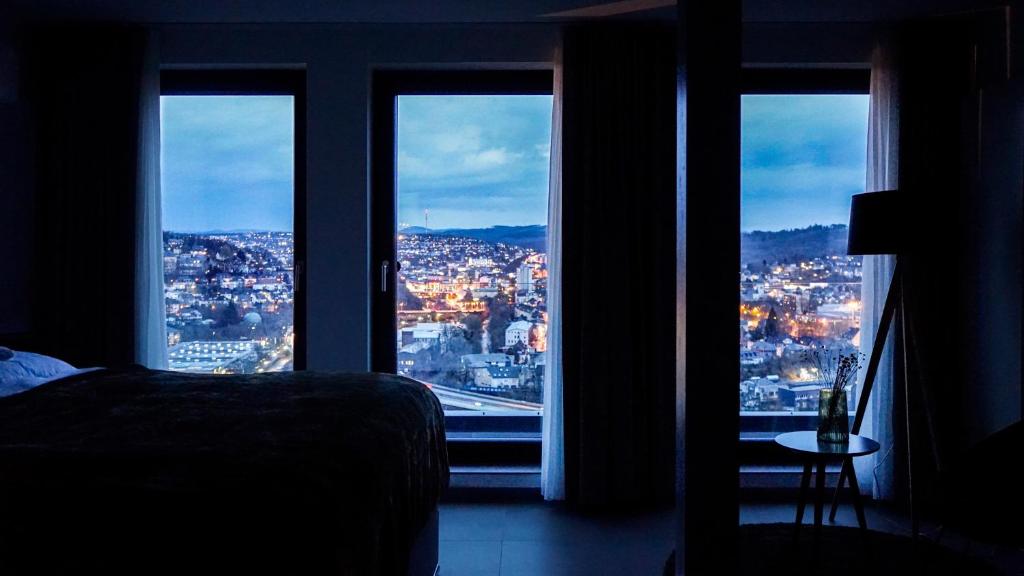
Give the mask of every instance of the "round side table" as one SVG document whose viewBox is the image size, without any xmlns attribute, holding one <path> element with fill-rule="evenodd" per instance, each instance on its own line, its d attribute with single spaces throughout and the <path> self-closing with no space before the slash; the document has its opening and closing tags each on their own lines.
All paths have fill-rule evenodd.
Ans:
<svg viewBox="0 0 1024 576">
<path fill-rule="evenodd" d="M 796 454 L 804 461 L 799 500 L 796 515 L 796 529 L 798 533 L 802 524 L 812 470 L 816 467 L 814 523 L 816 533 L 822 524 L 825 486 L 825 464 L 830 461 L 841 461 L 847 468 L 850 487 L 852 491 L 858 524 L 862 530 L 867 528 L 863 505 L 853 464 L 853 458 L 872 454 L 880 449 L 879 443 L 869 438 L 851 434 L 848 443 L 830 443 L 817 441 L 817 431 L 800 431 L 780 434 L 775 439 L 776 443 Z M 843 487 L 838 485 L 837 491 Z"/>
</svg>

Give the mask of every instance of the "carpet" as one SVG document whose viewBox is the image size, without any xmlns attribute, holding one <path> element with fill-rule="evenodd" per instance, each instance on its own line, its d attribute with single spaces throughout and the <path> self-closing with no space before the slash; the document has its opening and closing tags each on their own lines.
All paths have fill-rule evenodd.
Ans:
<svg viewBox="0 0 1024 576">
<path fill-rule="evenodd" d="M 870 530 L 865 533 L 856 528 L 839 526 L 823 526 L 816 546 L 812 526 L 805 525 L 801 531 L 799 542 L 793 539 L 795 525 L 787 523 L 773 524 L 746 524 L 739 527 L 739 575 L 834 576 L 888 576 L 892 575 L 963 576 L 1000 576 L 1000 572 L 984 561 L 957 550 L 922 539 L 916 543 L 909 537 Z M 674 572 L 674 554 L 666 563 L 665 576 Z"/>
</svg>

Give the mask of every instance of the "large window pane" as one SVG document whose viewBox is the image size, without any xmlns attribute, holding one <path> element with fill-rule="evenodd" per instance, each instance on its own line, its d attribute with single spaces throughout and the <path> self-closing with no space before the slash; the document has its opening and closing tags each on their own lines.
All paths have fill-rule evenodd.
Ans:
<svg viewBox="0 0 1024 576">
<path fill-rule="evenodd" d="M 165 287 L 169 361 L 171 370 L 210 373 L 244 373 L 291 370 L 293 355 L 293 292 L 294 104 L 292 96 L 162 96 L 161 101 L 163 223 Z"/>
<path fill-rule="evenodd" d="M 809 350 L 824 348 L 841 352 L 855 352 L 859 347 L 860 329 L 861 258 L 846 255 L 847 224 L 851 194 L 863 192 L 866 174 L 867 95 L 745 95 L 742 99 L 742 195 L 739 352 L 741 365 L 739 404 L 745 433 L 770 432 L 808 427 L 808 417 L 817 413 L 818 375 L 807 358 Z M 856 390 L 849 390 L 848 399 L 855 402 Z"/>
<path fill-rule="evenodd" d="M 404 96 L 398 96 L 397 153 L 399 287 L 397 296 L 398 330 L 396 337 L 398 372 L 430 383 L 448 412 L 539 412 L 542 407 L 546 336 L 546 232 L 552 96 Z"/>
</svg>

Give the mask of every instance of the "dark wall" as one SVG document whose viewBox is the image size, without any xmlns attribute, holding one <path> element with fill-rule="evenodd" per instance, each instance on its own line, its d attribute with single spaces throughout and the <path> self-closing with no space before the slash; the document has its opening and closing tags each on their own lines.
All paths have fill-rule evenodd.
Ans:
<svg viewBox="0 0 1024 576">
<path fill-rule="evenodd" d="M 802 23 L 761 22 L 744 24 L 742 53 L 744 65 L 749 65 L 867 66 L 870 62 L 870 58 L 876 39 L 883 27 L 877 24 L 868 22 L 827 23 L 807 22 Z"/>
<path fill-rule="evenodd" d="M 968 245 L 966 311 L 965 320 L 971 333 L 965 352 L 970 363 L 964 383 L 964 402 L 967 440 L 972 443 L 1020 419 L 1022 395 L 1021 385 L 1022 309 L 1021 247 L 1022 239 L 1022 192 L 1024 188 L 1024 85 L 1016 82 L 986 90 L 978 107 L 977 171 L 971 197 L 974 242 Z"/>
<path fill-rule="evenodd" d="M 739 0 L 712 2 L 683 0 L 679 5 L 680 26 L 677 91 L 678 122 L 677 191 L 676 319 L 677 505 L 681 507 L 678 549 L 684 561 L 676 563 L 676 574 L 700 575 L 736 572 L 736 531 L 739 521 L 738 495 L 739 481 L 738 443 L 739 421 L 735 388 L 725 385 L 722 376 L 739 374 L 739 360 L 735 350 L 735 327 L 739 321 L 739 296 L 736 285 L 740 248 L 741 9 Z"/>
<path fill-rule="evenodd" d="M 982 19 L 977 46 L 976 89 L 965 105 L 964 146 L 968 224 L 965 231 L 970 241 L 965 243 L 964 322 L 966 333 L 964 354 L 967 362 L 962 391 L 964 440 L 969 445 L 1021 419 L 1023 402 L 1021 353 L 1024 342 L 1022 338 L 1024 283 L 1022 276 L 1022 243 L 1024 239 L 1024 69 L 1019 68 L 1024 53 L 1017 37 L 1024 19 L 1010 18 L 1008 29 L 1001 10 Z"/>
<path fill-rule="evenodd" d="M 28 279 L 31 273 L 32 202 L 31 187 L 31 159 L 27 118 L 28 114 L 20 83 L 20 50 L 13 26 L 0 24 L 0 334 L 25 332 L 29 329 L 30 319 Z"/>
</svg>

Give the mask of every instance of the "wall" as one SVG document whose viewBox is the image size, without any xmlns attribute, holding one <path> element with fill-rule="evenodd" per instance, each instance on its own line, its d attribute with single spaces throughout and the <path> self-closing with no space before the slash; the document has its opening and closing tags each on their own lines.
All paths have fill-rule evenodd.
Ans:
<svg viewBox="0 0 1024 576">
<path fill-rule="evenodd" d="M 825 66 L 865 66 L 869 64 L 871 53 L 881 29 L 878 24 L 867 22 L 843 23 L 808 23 L 761 22 L 744 24 L 743 33 L 743 63 L 749 66 L 784 65 Z"/>
<path fill-rule="evenodd" d="M 27 122 L 27 107 L 19 79 L 19 51 L 14 26 L 0 24 L 0 334 L 26 332 L 30 328 L 28 279 L 31 273 L 32 198 L 31 190 L 31 156 L 29 152 Z"/>
<path fill-rule="evenodd" d="M 1021 352 L 1024 347 L 1024 310 L 1024 278 L 1021 271 L 1024 258 L 1024 66 L 1024 44 L 1019 36 L 1024 19 L 1017 10 L 1005 14 L 997 10 L 986 19 L 986 25 L 993 31 L 981 34 L 981 41 L 975 50 L 978 68 L 991 61 L 997 80 L 984 83 L 965 106 L 965 116 L 970 119 L 965 128 L 964 164 L 969 170 L 967 210 L 969 241 L 965 243 L 965 313 L 963 320 L 967 333 L 964 352 L 968 363 L 965 368 L 962 397 L 964 444 L 970 445 L 1021 419 L 1024 408 Z"/>
<path fill-rule="evenodd" d="M 977 134 L 973 186 L 971 191 L 970 214 L 974 224 L 968 232 L 974 240 L 966 244 L 965 324 L 969 333 L 964 352 L 968 361 L 963 386 L 965 440 L 968 445 L 1021 419 L 1021 401 L 1022 297 L 1024 293 L 1021 274 L 1022 248 L 1022 192 L 1024 188 L 1024 87 L 1019 82 L 987 90 L 978 104 Z"/>
<path fill-rule="evenodd" d="M 279 25 L 246 26 L 192 25 L 165 26 L 162 30 L 161 60 L 167 66 L 224 65 L 303 65 L 307 68 L 308 106 L 307 156 L 308 302 L 308 365 L 309 369 L 369 370 L 369 193 L 368 120 L 371 71 L 376 67 L 471 66 L 496 66 L 527 67 L 550 66 L 559 31 L 555 25 L 339 25 L 335 26 Z"/>
</svg>

